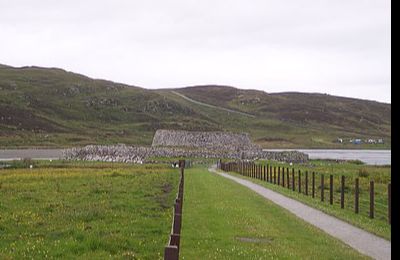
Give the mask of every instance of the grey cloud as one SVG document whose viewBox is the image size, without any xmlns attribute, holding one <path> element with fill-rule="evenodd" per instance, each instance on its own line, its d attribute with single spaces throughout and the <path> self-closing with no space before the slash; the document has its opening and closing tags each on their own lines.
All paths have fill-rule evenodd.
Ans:
<svg viewBox="0 0 400 260">
<path fill-rule="evenodd" d="M 209 0 L 199 1 L 99 1 L 89 0 L 85 1 L 49 0 L 36 1 L 20 0 L 0 0 L 0 28 L 3 39 L 0 43 L 1 62 L 15 66 L 32 65 L 60 67 L 92 76 L 147 87 L 176 87 L 206 83 L 228 84 L 246 88 L 258 88 L 267 91 L 309 91 L 352 96 L 390 102 L 390 61 L 391 46 L 390 1 L 382 0 L 369 1 L 359 0 L 338 1 L 324 0 L 320 1 L 304 0 L 267 1 L 263 0 L 213 1 Z M 360 92 L 360 86 L 364 86 L 364 91 Z"/>
</svg>

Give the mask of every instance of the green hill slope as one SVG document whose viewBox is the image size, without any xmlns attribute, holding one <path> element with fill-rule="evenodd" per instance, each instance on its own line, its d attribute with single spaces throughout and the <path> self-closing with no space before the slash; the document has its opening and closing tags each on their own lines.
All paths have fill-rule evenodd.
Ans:
<svg viewBox="0 0 400 260">
<path fill-rule="evenodd" d="M 130 144 L 150 144 L 155 131 L 160 128 L 194 130 L 225 130 L 239 132 L 249 132 L 253 140 L 267 148 L 294 147 L 298 148 L 317 147 L 385 148 L 390 147 L 391 125 L 391 105 L 382 103 L 317 94 L 297 93 L 282 93 L 268 94 L 262 91 L 244 90 L 221 86 L 203 86 L 173 89 L 150 90 L 109 81 L 92 79 L 85 76 L 54 68 L 27 67 L 17 68 L 0 65 L 0 147 L 62 147 L 91 144 L 125 143 Z M 386 144 L 380 144 L 356 146 L 352 144 L 337 144 L 333 142 L 337 137 L 348 138 L 384 138 Z M 233 111 L 245 112 L 256 117 L 250 117 Z M 177 95 L 175 91 L 188 98 Z"/>
</svg>

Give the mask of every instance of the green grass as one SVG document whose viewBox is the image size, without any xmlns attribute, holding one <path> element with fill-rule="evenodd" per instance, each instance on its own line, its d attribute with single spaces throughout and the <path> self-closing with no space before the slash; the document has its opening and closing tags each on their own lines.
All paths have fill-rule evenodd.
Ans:
<svg viewBox="0 0 400 260">
<path fill-rule="evenodd" d="M 164 247 L 168 240 L 172 218 L 172 209 L 179 179 L 178 171 L 161 165 L 145 165 L 135 166 L 127 164 L 68 162 L 57 161 L 53 162 L 37 162 L 32 170 L 21 168 L 0 170 L 0 259 L 32 259 L 55 258 L 78 259 L 103 259 L 107 258 L 128 259 L 162 259 Z"/>
<path fill-rule="evenodd" d="M 254 141 L 266 148 L 348 148 L 391 149 L 391 104 L 310 93 L 283 93 L 269 94 L 261 91 L 243 90 L 218 86 L 210 88 L 206 86 L 178 89 L 176 91 L 202 102 L 254 114 L 254 118 L 193 103 L 167 90 L 150 90 L 103 80 L 96 80 L 60 69 L 31 67 L 19 68 L 0 66 L 0 148 L 59 147 L 83 146 L 89 144 L 109 144 L 122 143 L 140 145 L 150 145 L 156 129 L 173 129 L 207 131 L 214 130 L 242 132 L 248 132 Z M 355 145 L 348 143 L 339 144 L 332 141 L 339 137 L 344 138 L 384 138 L 385 144 L 370 144 Z"/>
<path fill-rule="evenodd" d="M 291 166 L 284 163 L 262 161 L 261 164 L 269 164 L 276 167 L 285 167 L 285 188 L 280 186 L 263 181 L 247 177 L 231 172 L 233 175 L 248 179 L 254 182 L 321 210 L 326 213 L 337 217 L 352 224 L 391 241 L 391 225 L 388 224 L 387 217 L 387 211 L 388 207 L 387 200 L 387 185 L 391 180 L 391 166 L 380 166 L 364 165 L 357 163 L 337 163 L 330 161 L 316 160 L 312 160 L 306 164 L 298 164 Z M 369 181 L 374 179 L 375 185 L 374 195 L 375 197 L 375 214 L 374 219 L 369 218 Z M 360 196 L 359 214 L 354 214 L 354 188 L 355 178 L 359 178 Z M 345 178 L 345 205 L 344 210 L 340 206 L 340 182 L 342 174 Z M 329 175 L 333 175 L 333 206 L 329 202 Z M 314 170 L 316 174 L 315 187 L 315 198 L 311 198 L 311 174 Z M 321 202 L 321 193 L 320 182 L 321 174 L 324 174 L 324 202 Z M 309 184 L 308 185 L 308 196 L 305 195 L 305 171 L 308 171 Z M 298 193 L 298 171 L 300 168 L 302 176 L 301 188 L 302 192 Z M 292 166 L 295 170 L 295 191 L 292 191 Z M 287 188 L 286 168 L 289 167 L 290 189 Z M 276 169 L 276 175 L 278 175 L 278 169 Z"/>
<path fill-rule="evenodd" d="M 183 211 L 183 219 L 181 239 L 181 259 L 362 259 L 366 258 L 343 243 L 327 235 L 316 228 L 299 219 L 287 211 L 272 203 L 246 188 L 222 177 L 210 173 L 204 168 L 194 168 L 185 170 L 185 189 Z M 241 238 L 248 241 L 239 240 Z"/>
</svg>

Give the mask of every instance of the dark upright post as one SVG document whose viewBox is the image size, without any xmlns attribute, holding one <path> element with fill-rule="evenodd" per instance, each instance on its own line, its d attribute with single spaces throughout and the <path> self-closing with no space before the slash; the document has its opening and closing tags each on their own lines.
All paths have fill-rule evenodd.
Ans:
<svg viewBox="0 0 400 260">
<path fill-rule="evenodd" d="M 278 166 L 278 185 L 280 185 L 280 166 Z"/>
<path fill-rule="evenodd" d="M 287 188 L 290 189 L 289 173 L 289 168 L 286 169 L 287 177 Z"/>
<path fill-rule="evenodd" d="M 389 183 L 388 186 L 388 223 L 391 224 L 391 183 Z"/>
<path fill-rule="evenodd" d="M 273 181 L 272 176 L 272 165 L 270 165 L 270 170 L 269 168 L 270 176 L 270 183 L 274 182 Z"/>
<path fill-rule="evenodd" d="M 357 177 L 355 180 L 355 213 L 358 214 L 359 212 L 359 180 Z"/>
<path fill-rule="evenodd" d="M 263 180 L 266 181 L 266 167 L 264 164 L 263 169 Z"/>
<path fill-rule="evenodd" d="M 298 174 L 298 192 L 301 193 L 301 172 L 299 169 Z"/>
<path fill-rule="evenodd" d="M 305 195 L 308 196 L 308 171 L 306 171 L 305 176 Z"/>
<path fill-rule="evenodd" d="M 292 190 L 295 191 L 295 177 L 294 174 L 295 176 L 294 172 L 294 168 L 292 168 Z"/>
<path fill-rule="evenodd" d="M 312 198 L 316 197 L 315 196 L 315 172 L 312 172 Z"/>
<path fill-rule="evenodd" d="M 374 181 L 371 181 L 370 184 L 370 218 L 374 218 Z"/>
<path fill-rule="evenodd" d="M 324 176 L 325 175 L 321 174 L 321 201 L 324 201 Z"/>
<path fill-rule="evenodd" d="M 333 202 L 333 175 L 330 175 L 330 203 L 332 206 Z"/>
<path fill-rule="evenodd" d="M 341 179 L 341 207 L 343 210 L 344 206 L 344 197 L 345 181 L 345 176 L 342 176 Z"/>
</svg>

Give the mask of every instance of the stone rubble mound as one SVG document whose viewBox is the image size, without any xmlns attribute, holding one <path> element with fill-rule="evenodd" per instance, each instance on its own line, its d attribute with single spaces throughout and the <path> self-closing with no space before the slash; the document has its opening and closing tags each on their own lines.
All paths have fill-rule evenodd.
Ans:
<svg viewBox="0 0 400 260">
<path fill-rule="evenodd" d="M 115 145 L 89 145 L 81 148 L 75 148 L 65 149 L 63 152 L 63 158 L 69 160 L 98 161 L 114 162 L 137 163 L 143 163 L 151 157 L 172 157 L 195 158 L 213 158 L 217 159 L 221 158 L 232 159 L 240 159 L 249 160 L 262 159 L 299 163 L 308 162 L 308 155 L 297 151 L 287 151 L 279 152 L 263 151 L 260 149 L 233 151 L 209 149 L 210 148 L 191 149 L 164 147 L 149 147 L 137 146 Z"/>
</svg>

